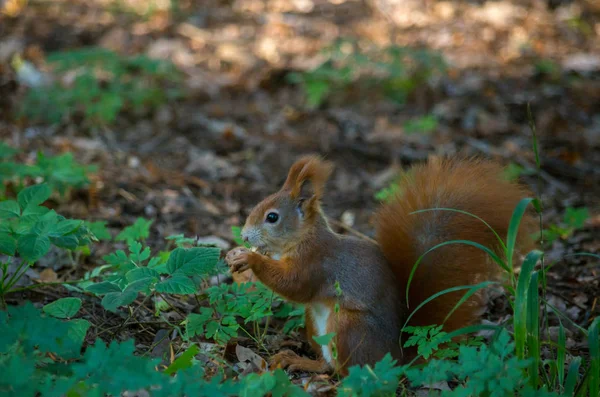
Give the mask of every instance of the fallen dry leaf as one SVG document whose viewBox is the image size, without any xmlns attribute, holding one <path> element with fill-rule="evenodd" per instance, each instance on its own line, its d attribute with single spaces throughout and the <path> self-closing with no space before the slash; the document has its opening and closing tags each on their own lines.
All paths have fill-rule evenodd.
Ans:
<svg viewBox="0 0 600 397">
<path fill-rule="evenodd" d="M 236 347 L 236 355 L 239 361 L 241 366 L 244 367 L 244 373 L 257 372 L 263 372 L 267 370 L 267 362 L 260 356 L 250 349 L 242 346 L 238 344 Z"/>
<path fill-rule="evenodd" d="M 50 268 L 45 268 L 40 274 L 39 280 L 43 283 L 47 283 L 56 282 L 58 281 L 58 277 L 54 270 Z"/>
</svg>

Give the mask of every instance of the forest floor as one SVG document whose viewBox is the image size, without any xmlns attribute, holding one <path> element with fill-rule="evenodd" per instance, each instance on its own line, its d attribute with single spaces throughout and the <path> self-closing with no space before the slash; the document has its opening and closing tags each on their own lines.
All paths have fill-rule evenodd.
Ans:
<svg viewBox="0 0 600 397">
<path fill-rule="evenodd" d="M 544 201 L 543 228 L 561 231 L 544 248 L 547 262 L 559 261 L 547 274 L 547 299 L 573 321 L 586 328 L 600 313 L 600 264 L 594 257 L 564 256 L 580 252 L 600 254 L 600 8 L 591 1 L 438 1 L 412 2 L 341 0 L 233 0 L 177 1 L 177 8 L 156 2 L 98 0 L 6 1 L 0 20 L 0 136 L 5 143 L 20 150 L 18 160 L 32 163 L 38 150 L 50 156 L 70 151 L 80 163 L 98 166 L 88 185 L 51 202 L 59 214 L 78 219 L 107 221 L 113 236 L 140 216 L 154 220 L 147 244 L 155 251 L 165 248 L 165 237 L 176 233 L 210 239 L 226 249 L 234 245 L 231 226 L 240 226 L 254 204 L 279 188 L 291 163 L 299 154 L 323 153 L 337 165 L 323 204 L 337 231 L 347 233 L 350 228 L 371 237 L 374 231 L 370 219 L 379 202 L 375 194 L 391 184 L 400 170 L 434 155 L 464 154 L 490 157 L 506 165 Z M 75 112 L 53 124 L 22 115 L 28 85 L 13 67 L 16 53 L 43 75 L 65 79 L 46 61 L 49 53 L 98 45 L 124 56 L 142 55 L 172 61 L 183 78 L 166 84 L 181 91 L 179 97 L 137 111 L 124 107 L 111 123 L 93 123 Z M 313 106 L 307 106 L 306 90 L 319 88 L 290 83 L 290 73 L 306 74 L 328 59 L 323 50 L 340 39 L 352 39 L 379 48 L 392 46 L 428 49 L 443 56 L 448 69 L 421 82 L 410 92 L 402 105 L 389 99 L 377 84 L 335 86 Z M 103 263 L 102 257 L 125 244 L 101 241 L 77 267 L 58 251 L 38 262 L 21 281 L 21 287 L 45 281 L 71 281 Z M 131 325 L 119 328 L 116 339 L 134 338 L 140 351 L 152 346 L 163 325 Z M 9 305 L 28 299 L 43 304 L 70 293 L 59 285 L 9 295 Z M 84 304 L 88 320 L 105 328 L 120 324 L 119 315 L 102 311 L 91 299 Z M 504 322 L 509 311 L 507 301 L 500 296 L 491 305 L 485 321 Z M 538 179 L 527 107 L 531 107 L 539 142 L 541 169 Z M 170 302 L 185 313 L 193 309 L 193 302 Z M 573 337 L 569 349 L 586 349 L 578 338 Z M 99 327 L 92 327 L 87 339 L 103 336 Z M 293 333 L 288 344 L 302 341 L 300 333 Z M 139 316 L 153 316 L 140 310 Z"/>
</svg>

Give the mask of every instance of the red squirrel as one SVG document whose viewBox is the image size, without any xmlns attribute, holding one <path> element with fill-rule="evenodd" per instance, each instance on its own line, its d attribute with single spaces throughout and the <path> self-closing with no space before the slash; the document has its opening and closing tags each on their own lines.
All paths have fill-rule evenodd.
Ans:
<svg viewBox="0 0 600 397">
<path fill-rule="evenodd" d="M 287 349 L 273 356 L 271 363 L 295 371 L 324 372 L 335 370 L 345 373 L 347 368 L 353 365 L 374 364 L 390 351 L 394 358 L 403 360 L 403 353 L 399 341 L 402 328 L 409 314 L 422 302 L 434 294 L 450 287 L 474 284 L 497 278 L 501 270 L 479 249 L 462 244 L 448 245 L 428 253 L 417 268 L 409 288 L 409 308 L 406 302 L 406 288 L 410 273 L 419 257 L 435 245 L 449 240 L 470 240 L 491 248 L 500 256 L 504 255 L 494 234 L 479 220 L 463 213 L 447 211 L 415 211 L 434 208 L 450 208 L 471 213 L 483 219 L 501 236 L 506 236 L 510 218 L 518 202 L 529 194 L 525 187 L 502 179 L 502 167 L 491 162 L 474 159 L 434 159 L 425 164 L 414 167 L 402 176 L 399 192 L 393 200 L 383 203 L 375 215 L 377 243 L 333 232 L 321 208 L 325 185 L 333 169 L 333 165 L 317 156 L 305 156 L 293 163 L 282 189 L 257 204 L 248 217 L 242 231 L 242 238 L 257 248 L 256 252 L 243 247 L 234 248 L 225 258 L 234 273 L 250 269 L 260 281 L 285 298 L 305 305 L 307 338 L 320 357 L 315 360 L 299 356 Z M 428 303 L 413 315 L 408 325 L 444 325 L 444 331 L 451 331 L 473 323 L 485 307 L 485 301 L 481 294 L 476 294 L 460 307 L 444 322 L 447 315 L 463 295 L 464 291 L 443 295 Z M 518 242 L 522 248 L 528 248 L 528 233 L 533 223 L 528 214 L 523 220 Z M 337 354 L 336 361 L 331 345 L 319 346 L 311 337 L 333 333 Z M 339 303 L 339 313 L 334 311 Z"/>
</svg>

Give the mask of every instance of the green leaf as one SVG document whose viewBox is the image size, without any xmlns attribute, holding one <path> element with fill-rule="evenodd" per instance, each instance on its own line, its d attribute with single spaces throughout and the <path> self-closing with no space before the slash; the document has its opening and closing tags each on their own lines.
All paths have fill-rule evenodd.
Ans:
<svg viewBox="0 0 600 397">
<path fill-rule="evenodd" d="M 327 81 L 321 80 L 310 80 L 305 83 L 306 96 L 307 96 L 306 100 L 309 107 L 314 108 L 318 107 L 328 95 L 331 89 L 330 85 Z"/>
<path fill-rule="evenodd" d="M 142 389 L 148 389 L 153 385 L 160 385 L 164 383 L 163 375 L 155 369 L 160 360 L 150 360 L 145 357 L 141 357 L 134 354 L 135 348 L 133 339 L 120 343 L 114 341 L 107 347 L 103 341 L 97 340 L 95 344 L 87 348 L 83 360 L 72 365 L 72 376 L 78 379 L 85 380 L 85 384 L 93 387 L 93 393 L 84 393 L 79 395 L 102 396 L 106 395 L 119 396 L 125 391 L 136 391 Z M 162 387 L 168 387 L 167 383 Z"/>
<path fill-rule="evenodd" d="M 84 342 L 87 332 L 91 325 L 91 323 L 84 319 L 73 319 L 68 322 L 69 328 L 67 335 L 67 337 L 64 342 L 64 346 L 66 351 L 63 355 L 63 358 L 78 358 L 81 354 L 81 348 Z"/>
<path fill-rule="evenodd" d="M 180 248 L 175 249 L 171 254 L 167 263 L 167 268 L 170 274 L 182 274 L 190 276 L 195 275 L 206 275 L 209 271 L 213 270 L 220 256 L 220 249 L 211 247 L 200 247 L 188 249 Z"/>
<path fill-rule="evenodd" d="M 435 116 L 430 114 L 431 115 L 427 115 L 409 120 L 404 123 L 404 129 L 407 134 L 416 133 L 429 133 L 435 130 L 438 126 L 438 121 Z"/>
<path fill-rule="evenodd" d="M 143 267 L 133 269 L 126 273 L 125 277 L 128 282 L 131 283 L 138 280 L 150 277 L 154 277 L 158 279 L 160 277 L 159 273 L 155 270 L 150 268 Z"/>
<path fill-rule="evenodd" d="M 108 281 L 103 281 L 103 282 L 90 285 L 90 286 L 85 289 L 87 291 L 97 295 L 102 295 L 107 294 L 111 292 L 121 292 L 121 288 L 116 284 Z"/>
<path fill-rule="evenodd" d="M 71 233 L 75 231 L 82 225 L 83 221 L 77 220 L 64 219 L 60 221 L 55 225 L 51 229 L 49 232 L 49 236 L 54 237 L 58 237 L 66 235 Z"/>
<path fill-rule="evenodd" d="M 64 352 L 64 341 L 68 333 L 69 326 L 68 323 L 54 318 L 45 316 L 28 301 L 22 306 L 8 306 L 7 311 L 0 311 L 0 352 L 5 354 L 13 350 L 14 344 L 18 342 L 26 354 L 31 355 L 36 351 L 42 353 L 51 352 L 60 355 Z"/>
<path fill-rule="evenodd" d="M 511 219 L 509 223 L 509 228 L 507 232 L 506 245 L 506 256 L 507 266 L 511 275 L 512 275 L 514 271 L 513 264 L 513 260 L 519 227 L 522 219 L 528 206 L 533 200 L 532 198 L 525 198 L 520 200 L 512 214 Z"/>
<path fill-rule="evenodd" d="M 212 319 L 213 315 L 212 309 L 205 307 L 200 307 L 200 314 L 193 313 L 189 314 L 186 320 L 186 332 L 188 337 L 192 337 L 196 335 L 200 335 L 200 336 L 204 334 L 204 328 L 207 322 Z"/>
<path fill-rule="evenodd" d="M 508 181 L 517 181 L 519 178 L 524 172 L 524 168 L 518 164 L 511 162 L 504 169 L 502 173 L 503 180 L 504 179 Z"/>
<path fill-rule="evenodd" d="M 104 260 L 109 264 L 116 267 L 119 267 L 125 264 L 129 264 L 131 262 L 127 256 L 127 254 L 122 250 L 117 250 L 117 251 L 107 255 L 103 256 L 103 260 Z"/>
<path fill-rule="evenodd" d="M 150 287 L 160 279 L 157 277 L 145 277 L 132 282 L 126 286 L 125 290 L 126 292 L 130 291 L 139 292 L 150 293 Z"/>
<path fill-rule="evenodd" d="M 357 366 L 353 366 L 349 368 L 348 376 L 344 378 L 338 390 L 338 396 L 374 396 L 393 396 L 398 386 L 399 378 L 404 371 L 404 367 L 397 367 L 396 362 L 388 352 L 382 360 L 376 363 L 374 368 L 368 365 L 363 367 Z"/>
<path fill-rule="evenodd" d="M 59 221 L 59 215 L 53 210 L 52 210 L 40 216 L 31 229 L 30 233 L 35 235 L 53 237 L 50 233 L 51 233 L 52 229 L 56 226 Z"/>
<path fill-rule="evenodd" d="M 513 319 L 514 325 L 514 333 L 516 344 L 517 357 L 521 359 L 525 359 L 525 350 L 527 338 L 527 312 L 528 292 L 534 267 L 543 255 L 543 251 L 533 250 L 527 254 L 522 265 L 518 280 L 515 298 L 514 313 Z"/>
<path fill-rule="evenodd" d="M 582 228 L 587 220 L 591 217 L 588 209 L 584 207 L 582 208 L 577 208 L 567 207 L 564 217 L 564 221 L 568 226 L 573 228 L 578 229 Z"/>
<path fill-rule="evenodd" d="M 44 306 L 43 309 L 44 312 L 54 317 L 59 318 L 70 318 L 74 316 L 79 310 L 82 303 L 81 299 L 72 297 L 68 297 L 66 298 L 62 298 L 55 301 Z"/>
<path fill-rule="evenodd" d="M 121 292 L 111 292 L 106 294 L 102 300 L 101 303 L 104 308 L 112 312 L 116 312 L 117 307 L 128 305 L 132 303 L 138 297 L 138 292 L 134 291 L 125 291 Z"/>
<path fill-rule="evenodd" d="M 43 203 L 50 197 L 51 193 L 50 187 L 46 184 L 39 184 L 27 188 L 18 193 L 17 199 L 19 204 L 22 209 L 32 206 L 36 206 Z"/>
<path fill-rule="evenodd" d="M 31 207 L 27 207 L 23 212 L 21 216 L 18 221 L 18 224 L 15 231 L 19 234 L 33 233 L 32 229 L 37 222 L 40 221 L 40 218 L 45 215 L 51 213 L 55 213 L 47 208 L 39 206 L 35 206 Z M 47 216 L 52 217 L 52 214 Z"/>
<path fill-rule="evenodd" d="M 566 355 L 566 337 L 564 327 L 562 323 L 559 318 L 559 331 L 557 347 L 557 355 L 556 362 L 558 381 L 558 385 L 563 386 L 564 384 L 565 361 Z"/>
<path fill-rule="evenodd" d="M 17 245 L 17 241 L 15 239 L 12 235 L 8 233 L 0 232 L 0 253 L 6 255 L 10 256 L 14 256 Z"/>
<path fill-rule="evenodd" d="M 0 219 L 9 219 L 15 217 L 19 217 L 21 212 L 19 205 L 16 201 L 12 200 L 8 200 L 0 202 Z"/>
<path fill-rule="evenodd" d="M 334 332 L 326 334 L 319 336 L 314 336 L 312 337 L 314 341 L 318 344 L 322 346 L 327 346 L 332 340 L 336 334 L 337 333 Z"/>
<path fill-rule="evenodd" d="M 538 389 L 539 383 L 541 362 L 539 320 L 539 306 L 538 283 L 538 272 L 534 271 L 531 276 L 529 288 L 528 288 L 526 321 L 527 335 L 527 355 L 531 362 L 529 372 L 530 384 L 534 389 Z"/>
<path fill-rule="evenodd" d="M 43 256 L 49 251 L 50 247 L 50 241 L 48 237 L 44 236 L 40 236 L 32 234 L 28 234 L 26 235 L 20 236 L 17 242 L 17 248 L 19 253 L 23 259 L 27 261 L 32 263 L 34 262 Z"/>
<path fill-rule="evenodd" d="M 150 250 L 147 246 L 142 252 L 142 244 L 136 241 L 129 242 L 130 259 L 134 262 L 139 265 L 150 257 Z"/>
<path fill-rule="evenodd" d="M 6 159 L 11 157 L 15 154 L 19 152 L 19 150 L 13 148 L 7 145 L 3 142 L 0 142 L 0 159 Z"/>
<path fill-rule="evenodd" d="M 181 274 L 176 274 L 160 282 L 156 286 L 156 291 L 164 293 L 173 294 L 192 294 L 196 293 L 196 287 L 191 279 Z"/>
<path fill-rule="evenodd" d="M 563 394 L 565 396 L 573 396 L 578 377 L 579 377 L 579 369 L 581 362 L 581 357 L 574 357 L 571 362 L 569 366 L 568 373 L 566 378 L 565 383 Z"/>
<path fill-rule="evenodd" d="M 589 339 L 590 363 L 589 372 L 589 379 L 588 383 L 589 387 L 589 396 L 600 395 L 600 317 L 596 317 L 589 329 L 588 337 Z"/>
<path fill-rule="evenodd" d="M 404 347 L 418 346 L 418 354 L 423 356 L 426 360 L 435 351 L 439 349 L 439 345 L 446 341 L 447 332 L 441 331 L 442 325 L 438 326 L 432 325 L 431 326 L 409 327 L 402 328 L 404 332 L 414 334 L 404 343 Z"/>
<path fill-rule="evenodd" d="M 86 220 L 85 224 L 89 229 L 94 236 L 99 240 L 104 240 L 108 241 L 112 239 L 112 237 L 106 226 L 107 222 L 105 221 L 87 222 Z"/>
<path fill-rule="evenodd" d="M 168 375 L 172 375 L 178 371 L 188 368 L 192 366 L 192 361 L 196 354 L 200 353 L 200 348 L 196 345 L 192 345 L 170 365 L 165 369 L 164 373 Z"/>
<path fill-rule="evenodd" d="M 233 235 L 233 239 L 237 245 L 241 246 L 245 246 L 246 248 L 250 248 L 250 244 L 246 242 L 242 239 L 241 232 L 241 228 L 238 226 L 232 226 L 231 229 Z"/>
<path fill-rule="evenodd" d="M 115 241 L 126 241 L 129 243 L 133 241 L 141 240 L 145 239 L 149 237 L 149 229 L 153 222 L 152 220 L 147 220 L 143 218 L 137 218 L 134 224 L 127 227 L 116 236 Z"/>
</svg>

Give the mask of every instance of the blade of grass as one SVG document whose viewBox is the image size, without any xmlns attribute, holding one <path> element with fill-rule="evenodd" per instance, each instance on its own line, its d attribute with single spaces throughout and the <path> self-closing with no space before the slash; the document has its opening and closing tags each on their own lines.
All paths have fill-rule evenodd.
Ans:
<svg viewBox="0 0 600 397">
<path fill-rule="evenodd" d="M 560 388 L 562 389 L 564 386 L 565 359 L 566 357 L 566 339 L 564 327 L 562 323 L 559 318 L 559 330 L 557 352 L 557 357 L 556 361 L 558 382 Z"/>
<path fill-rule="evenodd" d="M 557 369 L 556 360 L 551 359 L 547 359 L 542 361 L 542 372 L 541 370 L 542 375 L 546 374 L 546 380 L 544 384 L 547 385 L 557 384 L 557 373 L 556 375 Z"/>
<path fill-rule="evenodd" d="M 576 253 L 564 255 L 563 257 L 557 260 L 556 260 L 547 266 L 545 267 L 545 271 L 549 270 L 558 263 L 560 263 L 564 258 L 571 257 L 576 257 L 580 256 L 596 258 L 596 259 L 600 259 L 600 255 L 596 254 L 588 253 L 583 252 L 585 253 Z"/>
<path fill-rule="evenodd" d="M 529 379 L 531 386 L 537 389 L 539 384 L 539 372 L 541 356 L 540 352 L 539 315 L 538 277 L 538 272 L 533 272 L 531 276 L 528 292 L 527 309 L 527 354 L 531 361 L 529 369 Z"/>
<path fill-rule="evenodd" d="M 470 288 L 463 296 L 455 305 L 449 313 L 448 313 L 443 322 L 445 323 L 448 319 L 460 306 L 480 289 L 481 288 Z"/>
<path fill-rule="evenodd" d="M 406 327 L 410 320 L 416 312 L 428 303 L 437 298 L 448 293 L 464 290 L 473 290 L 473 291 L 469 296 L 478 290 L 486 287 L 493 284 L 497 284 L 497 282 L 491 281 L 487 281 L 475 285 L 463 286 L 459 286 L 446 289 L 438 292 L 428 298 L 422 302 L 413 310 L 404 323 L 403 328 Z M 451 313 L 456 310 L 456 308 L 465 300 L 461 299 L 450 312 Z M 468 291 L 465 295 L 469 294 L 470 291 Z M 448 315 L 446 319 L 450 316 Z"/>
<path fill-rule="evenodd" d="M 587 336 L 588 334 L 588 330 L 580 326 L 567 316 L 561 312 L 555 307 L 550 304 L 547 300 L 543 300 L 543 302 L 546 306 L 552 310 L 552 311 L 558 318 L 566 321 L 571 325 L 579 330 L 583 335 Z"/>
<path fill-rule="evenodd" d="M 418 266 L 426 255 L 435 250 L 444 246 L 455 244 L 463 244 L 471 246 L 480 249 L 486 253 L 500 266 L 506 271 L 510 270 L 503 262 L 492 250 L 482 245 L 472 241 L 466 240 L 451 240 L 436 245 L 428 250 L 418 258 L 413 267 L 410 274 L 407 282 L 406 291 L 406 303 L 409 308 L 409 291 L 412 280 Z"/>
<path fill-rule="evenodd" d="M 592 257 L 598 259 L 600 259 L 600 255 L 596 254 L 588 253 L 582 252 L 584 253 L 576 253 L 564 255 L 564 257 L 562 258 L 568 257 L 583 256 L 587 256 Z"/>
<path fill-rule="evenodd" d="M 579 369 L 581 362 L 581 357 L 574 357 L 570 364 L 567 376 L 565 383 L 565 386 L 563 394 L 565 396 L 573 396 L 578 377 L 579 377 Z"/>
<path fill-rule="evenodd" d="M 588 374 L 589 376 L 589 372 L 587 372 L 583 377 L 579 384 L 579 385 L 576 389 L 575 393 L 575 397 L 590 397 L 587 393 L 589 380 Z"/>
<path fill-rule="evenodd" d="M 528 118 L 529 126 L 532 132 L 533 142 L 533 148 L 535 156 L 536 164 L 537 168 L 540 169 L 541 165 L 539 153 L 539 149 L 537 137 L 537 132 L 530 105 L 530 103 L 527 103 L 527 114 Z"/>
<path fill-rule="evenodd" d="M 413 214 L 432 211 L 446 211 L 455 212 L 467 215 L 472 217 L 480 221 L 494 234 L 497 239 L 503 250 L 506 250 L 506 246 L 503 239 L 499 236 L 495 230 L 484 220 L 478 216 L 466 211 L 449 208 L 440 207 L 438 208 L 423 209 L 409 213 Z"/>
<path fill-rule="evenodd" d="M 519 229 L 520 223 L 524 215 L 528 205 L 534 200 L 531 198 L 523 198 L 517 205 L 512 215 L 509 225 L 507 236 L 506 262 L 512 278 L 514 279 L 514 274 L 513 259 L 517 237 Z"/>
<path fill-rule="evenodd" d="M 600 338 L 599 334 L 600 324 L 600 317 L 597 317 L 593 322 L 589 329 L 589 334 L 588 334 L 590 357 L 589 380 L 589 396 L 596 396 L 600 395 Z"/>
<path fill-rule="evenodd" d="M 532 250 L 526 257 L 523 263 L 520 275 L 519 276 L 515 298 L 514 321 L 514 333 L 517 357 L 521 359 L 525 359 L 525 349 L 527 338 L 527 311 L 528 291 L 534 267 L 543 254 L 540 250 Z"/>
</svg>

